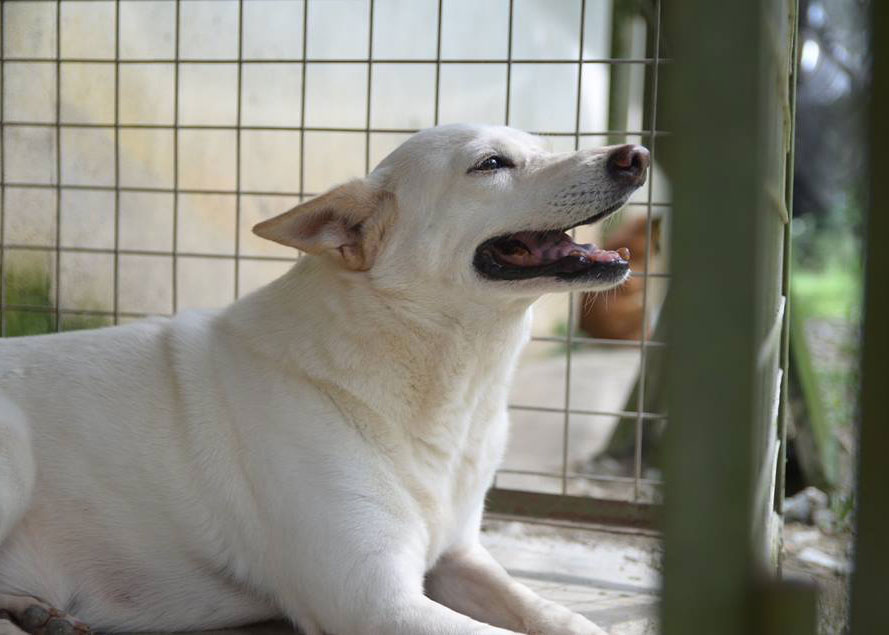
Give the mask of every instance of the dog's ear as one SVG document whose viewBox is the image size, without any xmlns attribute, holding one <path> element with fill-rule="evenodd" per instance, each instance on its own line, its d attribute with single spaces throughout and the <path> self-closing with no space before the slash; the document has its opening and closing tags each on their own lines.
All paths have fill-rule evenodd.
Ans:
<svg viewBox="0 0 889 635">
<path fill-rule="evenodd" d="M 280 215 L 255 225 L 252 230 L 258 236 L 311 253 L 329 253 L 340 258 L 345 266 L 354 270 L 367 270 L 371 268 L 378 252 L 384 232 L 391 223 L 394 212 L 394 196 L 362 179 L 357 179 L 339 186 Z"/>
</svg>

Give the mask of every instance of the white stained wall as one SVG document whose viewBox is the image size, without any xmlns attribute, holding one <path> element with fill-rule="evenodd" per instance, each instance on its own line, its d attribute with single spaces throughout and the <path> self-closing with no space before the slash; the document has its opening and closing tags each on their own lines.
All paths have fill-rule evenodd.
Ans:
<svg viewBox="0 0 889 635">
<path fill-rule="evenodd" d="M 515 0 L 510 53 L 509 0 L 443 0 L 439 67 L 435 62 L 438 46 L 438 0 L 374 0 L 372 37 L 369 0 L 311 0 L 308 7 L 307 41 L 303 43 L 303 0 L 244 0 L 239 42 L 239 3 L 235 0 L 190 0 L 179 3 L 178 69 L 172 61 L 177 55 L 176 3 L 172 0 L 121 0 L 117 40 L 114 1 L 61 2 L 58 43 L 55 2 L 3 3 L 4 52 L 3 121 L 49 125 L 60 119 L 59 145 L 53 126 L 6 126 L 4 136 L 5 182 L 75 185 L 62 191 L 57 225 L 55 191 L 7 186 L 3 211 L 7 263 L 44 271 L 59 288 L 62 309 L 112 311 L 116 284 L 120 312 L 164 314 L 183 308 L 220 306 L 234 300 L 236 280 L 240 295 L 284 273 L 296 253 L 253 237 L 250 227 L 298 203 L 300 190 L 312 195 L 365 172 L 410 135 L 404 131 L 435 125 L 436 76 L 439 72 L 438 122 L 506 123 L 507 101 L 510 125 L 537 132 L 568 133 L 548 139 L 554 151 L 573 151 L 578 122 L 581 148 L 605 145 L 607 137 L 587 134 L 606 131 L 610 67 L 602 63 L 584 63 L 579 72 L 581 0 Z M 609 58 L 612 0 L 586 0 L 583 24 L 583 59 Z M 552 336 L 567 320 L 567 295 L 544 297 L 536 313 L 535 334 Z M 630 126 L 640 129 L 643 67 L 639 65 L 630 110 Z M 295 131 L 303 122 L 307 128 L 395 129 L 391 132 Z M 654 171 L 654 200 L 666 200 L 669 195 L 661 173 Z M 538 346 L 531 360 L 552 358 L 559 347 Z M 413 63 L 374 62 L 368 99 L 368 48 L 375 60 L 409 60 Z M 62 250 L 55 281 L 56 233 Z M 215 192 L 182 193 L 174 200 L 172 188 Z M 45 248 L 43 252 L 16 250 L 9 245 Z M 113 193 L 114 185 L 145 190 Z M 121 248 L 115 277 L 113 248 Z M 115 49 L 123 62 L 115 75 Z M 647 189 L 633 199 L 644 203 Z M 596 231 L 581 237 L 595 241 Z"/>
<path fill-rule="evenodd" d="M 237 0 L 192 0 L 180 3 L 179 56 L 178 82 L 173 58 L 176 54 L 176 4 L 171 0 L 120 2 L 119 57 L 130 62 L 119 65 L 117 105 L 115 95 L 115 27 L 114 1 L 61 2 L 60 122 L 110 127 L 62 127 L 59 174 L 63 185 L 233 191 L 263 192 L 240 197 L 240 224 L 236 228 L 236 195 L 181 194 L 174 236 L 172 198 L 168 193 L 123 192 L 119 202 L 119 247 L 128 250 L 196 254 L 179 259 L 176 308 L 221 305 L 234 298 L 234 261 L 200 255 L 235 256 L 236 234 L 242 256 L 293 256 L 287 250 L 252 239 L 249 227 L 299 201 L 295 196 L 303 168 L 303 191 L 316 194 L 341 181 L 365 173 L 365 143 L 372 166 L 406 138 L 408 134 L 306 131 L 301 149 L 297 130 L 242 130 L 239 176 L 237 131 L 222 129 L 181 129 L 176 140 L 172 130 L 145 126 L 228 126 L 345 128 L 416 129 L 435 125 L 436 63 L 373 64 L 368 122 L 368 64 L 348 60 L 367 59 L 370 36 L 369 0 L 310 0 L 306 57 L 335 62 L 303 66 L 303 0 L 245 0 L 243 12 L 241 87 L 238 95 L 238 64 L 218 61 L 238 59 L 239 6 Z M 439 124 L 464 121 L 503 124 L 509 98 L 511 125 L 529 130 L 574 133 L 578 64 L 513 64 L 507 96 L 509 0 L 444 0 L 442 9 L 441 52 L 442 60 L 500 60 L 495 64 L 445 63 L 440 68 Z M 17 58 L 53 59 L 56 54 L 56 5 L 51 2 L 4 3 L 4 120 L 52 124 L 56 118 L 56 62 L 13 61 Z M 581 0 L 515 0 L 511 57 L 526 60 L 578 59 Z M 435 60 L 438 0 L 374 0 L 372 48 L 373 59 Z M 63 247 L 114 249 L 114 195 L 107 192 L 66 190 L 62 197 L 60 239 Z M 123 254 L 120 258 L 120 311 L 166 313 L 173 309 L 169 256 Z M 61 254 L 61 296 L 65 309 L 112 309 L 113 259 L 107 254 Z M 56 183 L 57 151 L 53 127 L 7 127 L 5 139 L 6 182 Z M 5 243 L 53 247 L 56 233 L 53 195 L 8 191 Z M 580 128 L 587 132 L 605 130 L 609 71 L 604 64 L 585 64 L 582 71 Z M 584 58 L 609 56 L 610 0 L 587 0 L 584 30 Z M 287 263 L 242 261 L 240 292 L 253 288 L 282 272 Z M 554 150 L 573 150 L 574 137 L 551 137 Z M 115 140 L 115 109 L 118 123 L 142 128 L 121 128 Z M 210 290 L 201 278 L 207 273 L 216 283 Z M 582 145 L 602 143 L 602 138 L 583 138 Z M 178 168 L 174 174 L 174 146 L 178 144 Z"/>
</svg>

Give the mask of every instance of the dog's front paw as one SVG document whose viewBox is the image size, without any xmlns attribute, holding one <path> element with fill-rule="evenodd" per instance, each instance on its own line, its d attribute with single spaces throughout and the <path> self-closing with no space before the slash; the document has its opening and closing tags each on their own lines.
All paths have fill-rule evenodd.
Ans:
<svg viewBox="0 0 889 635">
<path fill-rule="evenodd" d="M 553 605 L 528 626 L 528 635 L 609 635 L 605 631 L 583 616 L 559 605 Z"/>
<path fill-rule="evenodd" d="M 36 598 L 28 596 L 19 596 L 0 594 L 0 618 L 12 623 L 20 630 L 30 635 L 90 635 L 91 631 L 88 626 L 64 612 L 54 608 L 45 602 Z"/>
</svg>

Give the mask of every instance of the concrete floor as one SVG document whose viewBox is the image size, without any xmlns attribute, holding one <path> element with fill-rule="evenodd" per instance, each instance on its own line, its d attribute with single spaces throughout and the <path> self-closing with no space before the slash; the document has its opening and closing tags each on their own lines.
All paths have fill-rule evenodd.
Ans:
<svg viewBox="0 0 889 635">
<path fill-rule="evenodd" d="M 495 557 L 516 577 L 545 597 L 578 611 L 612 635 L 646 635 L 656 633 L 657 596 L 659 584 L 660 541 L 656 536 L 636 533 L 619 533 L 586 527 L 578 528 L 489 520 L 485 526 L 483 541 Z"/>
</svg>

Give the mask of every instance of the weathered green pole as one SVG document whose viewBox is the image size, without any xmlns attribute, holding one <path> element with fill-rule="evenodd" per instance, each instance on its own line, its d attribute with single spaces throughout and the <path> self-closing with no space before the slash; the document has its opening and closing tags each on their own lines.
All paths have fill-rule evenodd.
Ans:
<svg viewBox="0 0 889 635">
<path fill-rule="evenodd" d="M 869 112 L 870 201 L 866 225 L 866 264 L 865 301 L 862 349 L 856 553 L 852 587 L 851 616 L 852 635 L 867 635 L 889 632 L 886 604 L 889 585 L 889 462 L 889 415 L 885 396 L 889 387 L 889 252 L 885 244 L 889 231 L 889 159 L 885 146 L 889 131 L 889 7 L 885 1 L 874 0 L 871 4 L 872 84 Z"/>
<path fill-rule="evenodd" d="M 660 145 L 674 191 L 671 258 L 674 277 L 668 316 L 669 341 L 666 368 L 670 420 L 666 430 L 664 460 L 666 487 L 664 518 L 665 551 L 662 632 L 666 635 L 738 635 L 811 632 L 813 599 L 810 589 L 790 588 L 775 581 L 781 522 L 775 509 L 782 436 L 780 394 L 787 363 L 783 345 L 787 313 L 784 250 L 789 229 L 788 166 L 792 135 L 791 81 L 796 13 L 796 0 L 750 0 L 746 2 L 714 2 L 710 0 L 673 0 L 665 3 L 665 37 L 673 58 L 664 81 L 665 113 L 671 133 Z M 771 602 L 781 594 L 793 602 Z"/>
<path fill-rule="evenodd" d="M 756 347 L 754 308 L 757 297 L 750 255 L 757 251 L 756 220 L 762 209 L 760 79 L 763 69 L 760 1 L 717 3 L 710 0 L 682 0 L 665 4 L 665 36 L 673 45 L 673 64 L 665 74 L 665 106 L 672 125 L 672 138 L 662 141 L 662 152 L 674 189 L 671 264 L 675 282 L 672 286 L 667 370 L 670 420 L 665 439 L 665 572 L 662 613 L 664 635 L 706 632 L 710 635 L 747 635 L 752 632 L 749 620 L 752 549 L 751 518 L 753 495 L 751 423 L 754 419 L 753 352 Z"/>
<path fill-rule="evenodd" d="M 630 66 L 625 64 L 616 64 L 609 67 L 610 78 L 609 87 L 608 130 L 619 131 L 627 129 L 627 113 L 630 91 Z M 635 6 L 619 0 L 613 4 L 612 13 L 611 44 L 611 57 L 615 59 L 622 59 L 630 56 L 632 51 L 632 24 L 631 20 Z M 624 135 L 619 134 L 609 137 L 609 144 L 624 143 Z"/>
</svg>

